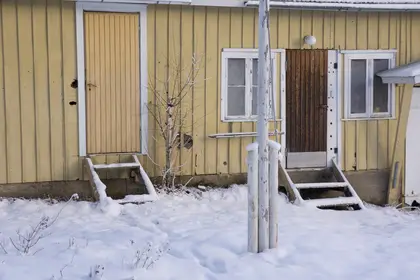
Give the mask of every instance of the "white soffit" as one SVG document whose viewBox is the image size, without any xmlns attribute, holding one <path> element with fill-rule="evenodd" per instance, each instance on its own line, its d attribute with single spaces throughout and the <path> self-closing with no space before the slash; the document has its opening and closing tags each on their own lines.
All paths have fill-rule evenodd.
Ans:
<svg viewBox="0 0 420 280">
<path fill-rule="evenodd" d="M 377 73 L 378 76 L 382 78 L 383 83 L 408 84 L 416 84 L 420 83 L 420 60 L 411 63 L 394 68 Z"/>
</svg>

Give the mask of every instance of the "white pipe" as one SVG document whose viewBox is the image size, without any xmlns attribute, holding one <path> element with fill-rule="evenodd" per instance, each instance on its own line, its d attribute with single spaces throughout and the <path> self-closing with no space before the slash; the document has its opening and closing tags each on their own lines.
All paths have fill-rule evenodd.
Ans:
<svg viewBox="0 0 420 280">
<path fill-rule="evenodd" d="M 268 183 L 268 113 L 267 115 L 268 107 L 270 81 L 269 76 L 270 68 L 269 55 L 268 26 L 269 0 L 260 0 L 258 25 L 259 27 L 259 33 L 258 80 L 258 116 L 257 129 L 258 155 L 258 163 L 259 193 L 258 197 L 259 201 L 258 222 L 258 237 L 259 241 L 258 252 L 262 252 L 269 248 L 269 217 L 268 208 L 269 204 Z"/>
<path fill-rule="evenodd" d="M 247 146 L 248 156 L 247 160 L 248 170 L 248 177 L 247 181 L 248 187 L 248 252 L 255 253 L 259 252 L 258 251 L 258 193 L 258 143 L 252 143 Z"/>
<path fill-rule="evenodd" d="M 279 213 L 278 198 L 278 173 L 279 153 L 281 146 L 280 144 L 274 141 L 269 140 L 268 144 L 269 146 L 269 165 L 270 163 L 269 172 L 269 249 L 278 248 L 278 217 Z"/>
</svg>

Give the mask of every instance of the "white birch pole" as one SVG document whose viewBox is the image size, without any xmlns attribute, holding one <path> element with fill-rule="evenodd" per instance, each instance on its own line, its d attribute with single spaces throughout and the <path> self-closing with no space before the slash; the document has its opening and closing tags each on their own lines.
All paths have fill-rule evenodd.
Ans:
<svg viewBox="0 0 420 280">
<path fill-rule="evenodd" d="M 278 244 L 278 217 L 279 213 L 278 200 L 278 174 L 279 156 L 279 152 L 281 148 L 280 144 L 274 141 L 269 140 L 269 176 L 269 249 L 277 248 Z"/>
<path fill-rule="evenodd" d="M 252 143 L 247 146 L 248 156 L 247 160 L 248 168 L 248 180 L 247 178 L 248 186 L 248 252 L 254 253 L 258 253 L 258 143 Z"/>
<path fill-rule="evenodd" d="M 259 240 L 258 251 L 261 252 L 269 248 L 269 213 L 268 209 L 269 205 L 268 178 L 268 120 L 267 116 L 270 84 L 270 77 L 269 73 L 270 69 L 269 57 L 268 24 L 269 0 L 259 0 L 259 45 L 258 68 L 258 118 L 257 129 L 258 155 L 258 163 L 259 191 L 258 198 L 259 202 L 258 221 L 258 238 Z"/>
</svg>

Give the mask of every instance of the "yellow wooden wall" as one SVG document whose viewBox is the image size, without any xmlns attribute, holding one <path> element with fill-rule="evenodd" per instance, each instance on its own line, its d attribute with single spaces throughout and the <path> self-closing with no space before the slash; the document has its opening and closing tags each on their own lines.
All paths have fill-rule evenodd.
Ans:
<svg viewBox="0 0 420 280">
<path fill-rule="evenodd" d="M 75 8 L 72 2 L 38 0 L 2 0 L 0 7 L 0 183 L 28 182 L 83 179 L 82 166 L 78 157 L 77 106 L 68 105 L 70 101 L 77 101 L 77 91 L 69 86 L 76 77 Z M 208 134 L 225 132 L 256 131 L 255 123 L 221 123 L 220 118 L 220 60 L 222 48 L 256 48 L 258 40 L 257 29 L 257 10 L 253 9 L 151 5 L 148 9 L 148 67 L 149 77 L 164 77 L 165 65 L 176 57 L 185 64 L 189 62 L 193 53 L 204 54 L 205 64 L 199 76 L 203 81 L 188 94 L 193 113 L 187 123 L 193 127 L 194 145 L 190 151 L 183 150 L 179 163 L 183 165 L 183 174 L 210 174 L 246 172 L 245 148 L 252 138 L 230 139 L 209 139 Z M 301 48 L 303 35 L 312 34 L 317 37 L 316 48 L 342 49 L 359 49 L 398 48 L 397 65 L 420 58 L 420 49 L 414 48 L 420 41 L 420 13 L 366 13 L 272 10 L 271 15 L 271 48 Z M 360 170 L 385 168 L 389 166 L 393 141 L 396 128 L 396 121 L 342 121 L 342 147 L 345 152 L 341 166 L 346 170 Z M 149 127 L 149 155 L 158 163 L 163 163 L 162 141 L 155 142 L 156 125 L 150 116 Z M 142 157 L 146 170 L 152 175 L 159 175 L 159 169 L 146 157 Z M 107 161 L 123 161 L 124 157 L 109 156 L 98 160 Z M 155 102 L 155 97 L 149 92 L 149 100 Z"/>
<path fill-rule="evenodd" d="M 70 101 L 77 101 L 77 91 L 69 86 L 76 76 L 75 12 L 74 3 L 64 3 L 41 0 L 1 0 L 0 5 L 0 183 L 8 183 L 62 180 L 74 180 L 79 178 L 80 168 L 78 156 L 77 129 L 77 106 L 68 105 Z"/>
</svg>

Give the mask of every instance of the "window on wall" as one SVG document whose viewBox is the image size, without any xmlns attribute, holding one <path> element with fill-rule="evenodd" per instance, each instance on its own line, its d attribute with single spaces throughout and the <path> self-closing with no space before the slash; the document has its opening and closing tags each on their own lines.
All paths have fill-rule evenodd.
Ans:
<svg viewBox="0 0 420 280">
<path fill-rule="evenodd" d="M 222 121 L 255 121 L 257 118 L 257 112 L 258 102 L 257 98 L 258 86 L 258 52 L 248 50 L 238 51 L 224 51 L 222 57 L 222 116 Z M 275 105 L 272 101 L 272 95 L 270 92 L 269 99 L 269 103 L 274 107 L 269 107 L 269 117 L 272 118 L 275 114 Z M 275 57 L 273 53 L 272 58 L 272 74 L 275 78 Z M 272 90 L 276 88 L 275 83 L 275 79 L 273 79 Z M 273 96 L 277 96 L 275 90 Z"/>
<path fill-rule="evenodd" d="M 357 53 L 345 54 L 345 70 L 344 75 L 346 100 L 345 98 L 346 118 L 389 118 L 394 116 L 395 109 L 394 94 L 394 85 L 390 84 L 383 84 L 381 78 L 375 74 L 388 69 L 394 66 L 395 62 L 395 56 L 394 52 L 382 52 Z"/>
</svg>

